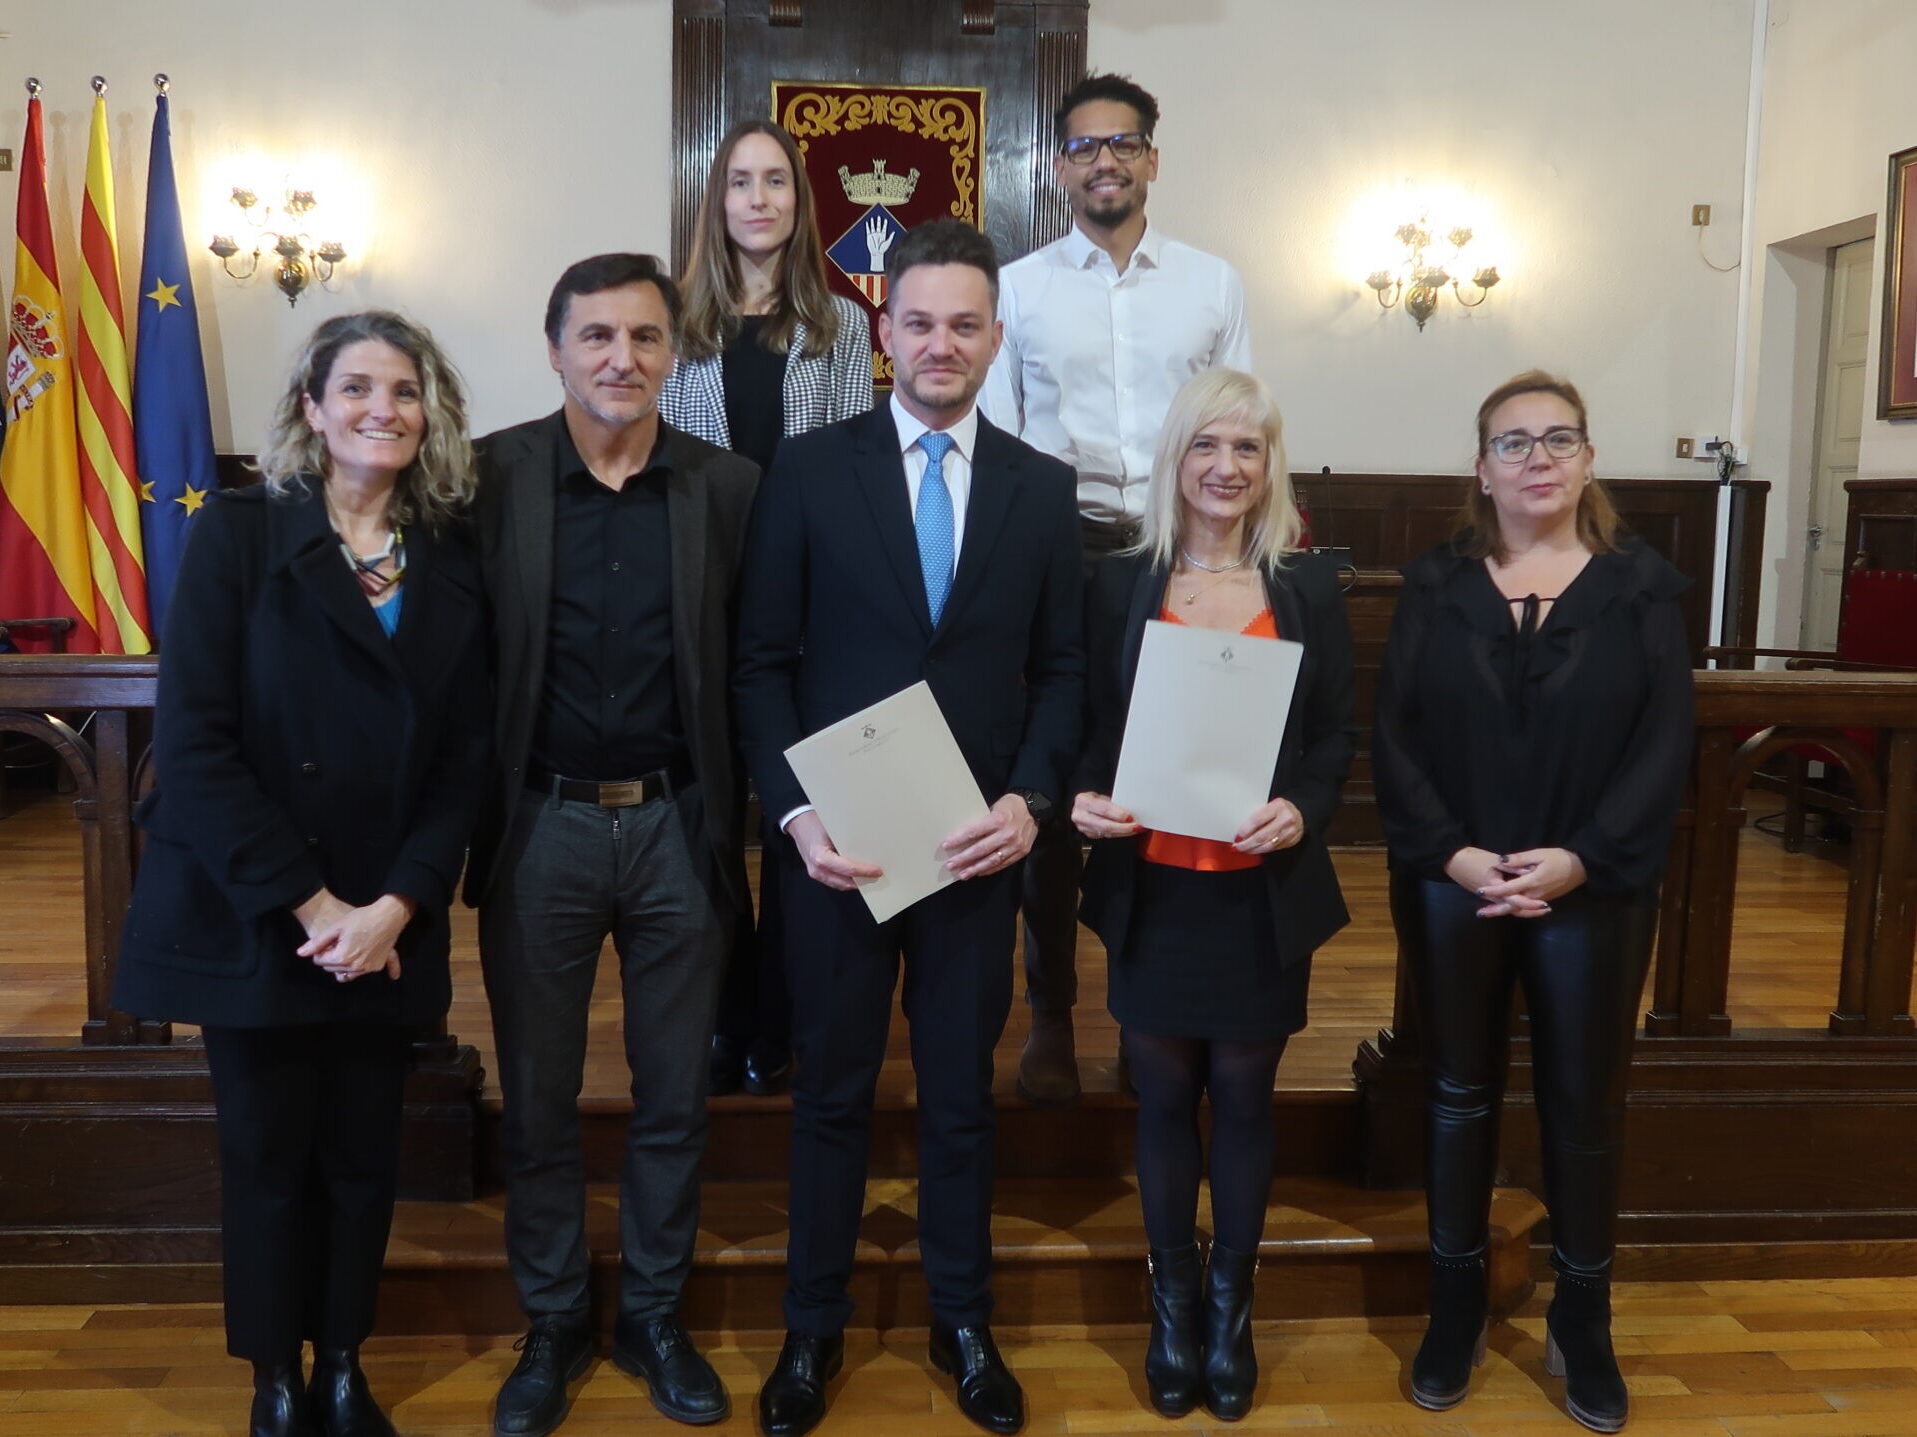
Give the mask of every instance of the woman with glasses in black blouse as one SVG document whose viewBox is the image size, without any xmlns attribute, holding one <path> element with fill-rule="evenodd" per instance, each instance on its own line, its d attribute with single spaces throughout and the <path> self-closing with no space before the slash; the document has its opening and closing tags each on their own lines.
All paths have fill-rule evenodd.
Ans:
<svg viewBox="0 0 1917 1437">
<path fill-rule="evenodd" d="M 1547 1316 L 1547 1368 L 1565 1377 L 1569 1414 L 1597 1432 L 1621 1429 L 1629 1412 L 1608 1329 L 1625 1079 L 1656 918 L 1656 894 L 1693 744 L 1692 662 L 1677 599 L 1689 582 L 1649 548 L 1620 534 L 1614 507 L 1595 478 L 1585 405 L 1572 384 L 1534 370 L 1500 385 L 1479 408 L 1476 472 L 1458 535 L 1408 565 L 1380 680 L 1372 748 L 1380 814 L 1389 844 L 1393 910 L 1418 989 L 1427 1073 L 1431 1320 L 1410 1377 L 1413 1399 L 1434 1411 L 1457 1405 L 1483 1352 L 1487 1311 L 1486 1250 L 1513 983 L 1525 989 L 1557 1284 Z"/>
</svg>

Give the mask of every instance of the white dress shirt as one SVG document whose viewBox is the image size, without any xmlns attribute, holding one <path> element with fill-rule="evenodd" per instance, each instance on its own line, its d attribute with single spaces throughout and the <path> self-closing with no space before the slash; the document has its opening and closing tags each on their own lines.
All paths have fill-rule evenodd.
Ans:
<svg viewBox="0 0 1917 1437">
<path fill-rule="evenodd" d="M 972 461 L 978 430 L 979 408 L 974 404 L 961 419 L 944 430 L 955 442 L 943 460 L 942 471 L 950 496 L 954 521 L 953 559 L 955 572 L 962 546 L 971 481 Z M 907 482 L 908 513 L 916 515 L 918 496 L 930 459 L 918 441 L 930 429 L 903 406 L 895 392 L 888 402 L 897 433 Z M 812 804 L 797 806 L 779 819 L 778 826 L 782 833 L 797 816 L 814 810 Z"/>
<path fill-rule="evenodd" d="M 999 314 L 1005 338 L 979 402 L 990 421 L 1075 468 L 1080 512 L 1087 519 L 1110 524 L 1139 519 L 1160 431 L 1175 393 L 1193 374 L 1221 365 L 1249 371 L 1251 359 L 1242 283 L 1227 261 L 1166 237 L 1148 225 L 1124 273 L 1076 225 L 1066 236 L 1005 267 L 1000 274 Z"/>
</svg>

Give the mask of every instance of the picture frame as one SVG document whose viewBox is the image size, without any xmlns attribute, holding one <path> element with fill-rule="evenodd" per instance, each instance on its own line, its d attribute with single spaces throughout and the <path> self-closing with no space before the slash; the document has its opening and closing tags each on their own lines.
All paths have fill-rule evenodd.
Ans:
<svg viewBox="0 0 1917 1437">
<path fill-rule="evenodd" d="M 1879 419 L 1917 419 L 1917 145 L 1890 155 L 1887 203 L 1885 208 L 1883 314 L 1879 361 Z"/>
</svg>

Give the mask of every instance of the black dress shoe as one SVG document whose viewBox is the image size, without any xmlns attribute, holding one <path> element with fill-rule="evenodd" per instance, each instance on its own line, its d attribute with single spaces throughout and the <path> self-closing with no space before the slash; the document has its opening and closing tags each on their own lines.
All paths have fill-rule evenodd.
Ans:
<svg viewBox="0 0 1917 1437">
<path fill-rule="evenodd" d="M 714 1034 L 710 1044 L 708 1096 L 717 1097 L 730 1095 L 740 1090 L 743 1074 L 740 1046 L 736 1040 L 723 1034 Z"/>
<path fill-rule="evenodd" d="M 745 1091 L 756 1096 L 772 1096 L 785 1092 L 790 1085 L 792 1066 L 790 1049 L 787 1044 L 766 1039 L 756 1040 L 749 1048 L 744 1062 L 743 1081 Z"/>
<path fill-rule="evenodd" d="M 799 1437 L 815 1428 L 826 1413 L 826 1385 L 842 1368 L 844 1346 L 842 1333 L 823 1338 L 788 1330 L 779 1358 L 759 1393 L 760 1420 L 767 1437 Z"/>
<path fill-rule="evenodd" d="M 1019 1432 L 1025 1420 L 1022 1390 L 1004 1363 L 987 1326 L 948 1328 L 933 1324 L 928 1352 L 934 1367 L 957 1378 L 957 1407 L 971 1421 L 992 1433 L 1007 1434 Z"/>
<path fill-rule="evenodd" d="M 647 1381 L 650 1400 L 660 1412 L 674 1420 L 693 1425 L 716 1423 L 730 1415 L 730 1399 L 717 1373 L 696 1349 L 676 1313 L 629 1322 L 623 1318 L 616 1324 L 612 1359 L 619 1368 Z"/>
<path fill-rule="evenodd" d="M 306 1405 L 306 1391 L 299 1359 L 295 1357 L 286 1361 L 253 1363 L 255 1389 L 249 1422 L 249 1437 L 310 1437 L 314 1432 Z"/>
<path fill-rule="evenodd" d="M 535 1319 L 527 1333 L 515 1345 L 523 1355 L 500 1389 L 495 1404 L 493 1431 L 497 1437 L 543 1437 L 563 1421 L 569 1403 L 568 1384 L 580 1377 L 590 1365 L 594 1350 L 593 1334 L 584 1316 L 550 1315 Z"/>
<path fill-rule="evenodd" d="M 395 1429 L 372 1397 L 355 1349 L 334 1349 L 316 1348 L 314 1365 L 306 1396 L 316 1431 L 324 1437 L 396 1437 Z"/>
</svg>

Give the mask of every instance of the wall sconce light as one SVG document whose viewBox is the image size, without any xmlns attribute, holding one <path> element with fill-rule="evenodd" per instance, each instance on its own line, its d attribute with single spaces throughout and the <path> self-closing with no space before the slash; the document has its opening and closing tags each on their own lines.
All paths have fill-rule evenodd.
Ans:
<svg viewBox="0 0 1917 1437">
<path fill-rule="evenodd" d="M 345 260 L 347 251 L 338 240 L 315 241 L 303 228 L 317 203 L 311 190 L 289 189 L 277 214 L 272 204 L 262 204 L 253 190 L 235 186 L 230 196 L 244 226 L 243 239 L 249 231 L 253 242 L 247 250 L 229 234 L 216 234 L 209 246 L 230 276 L 243 282 L 252 278 L 267 254 L 276 254 L 275 281 L 291 307 L 314 279 L 329 287 L 337 266 Z M 235 256 L 243 256 L 236 269 Z"/>
<path fill-rule="evenodd" d="M 1366 282 L 1376 294 L 1382 309 L 1389 309 L 1403 299 L 1406 311 L 1416 320 L 1420 332 L 1435 312 L 1445 286 L 1449 286 L 1459 304 L 1472 309 L 1481 304 L 1501 277 L 1494 265 L 1477 269 L 1469 282 L 1477 297 L 1469 298 L 1452 271 L 1462 268 L 1462 252 L 1474 237 L 1471 228 L 1458 226 L 1443 237 L 1452 250 L 1445 264 L 1434 263 L 1426 254 L 1434 245 L 1427 217 L 1422 216 L 1414 223 L 1406 223 L 1395 230 L 1396 239 L 1405 247 L 1404 257 L 1395 271 L 1381 269 L 1368 275 Z"/>
</svg>

